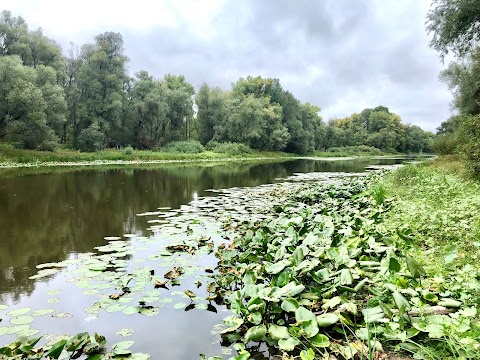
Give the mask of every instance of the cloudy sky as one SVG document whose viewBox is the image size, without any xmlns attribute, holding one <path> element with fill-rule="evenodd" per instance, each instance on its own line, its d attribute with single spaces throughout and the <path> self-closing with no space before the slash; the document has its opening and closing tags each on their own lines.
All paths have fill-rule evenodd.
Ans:
<svg viewBox="0 0 480 360">
<path fill-rule="evenodd" d="M 436 54 L 428 46 L 429 38 L 424 29 L 425 16 L 430 6 L 430 0 L 175 0 L 85 0 L 78 2 L 59 0 L 2 0 L 0 7 L 25 18 L 31 29 L 42 27 L 45 35 L 54 39 L 66 50 L 71 40 L 78 45 L 93 42 L 94 35 L 107 31 L 120 32 L 124 38 L 126 55 L 130 58 L 129 69 L 132 74 L 139 70 L 146 70 L 160 79 L 166 73 L 182 74 L 198 88 L 203 82 L 226 89 L 239 78 L 250 75 L 279 78 L 283 86 L 303 102 L 309 102 L 321 107 L 322 118 L 342 117 L 369 107 L 384 105 L 400 115 L 404 122 L 418 125 L 427 130 L 432 130 L 449 117 L 452 97 L 446 86 L 437 79 L 443 66 Z"/>
</svg>

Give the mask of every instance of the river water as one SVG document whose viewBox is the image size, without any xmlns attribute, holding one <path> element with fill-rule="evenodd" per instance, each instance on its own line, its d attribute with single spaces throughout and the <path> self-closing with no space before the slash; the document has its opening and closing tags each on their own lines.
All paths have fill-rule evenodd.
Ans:
<svg viewBox="0 0 480 360">
<path fill-rule="evenodd" d="M 298 173 L 325 172 L 362 172 L 367 165 L 390 165 L 403 161 L 398 159 L 324 161 L 301 159 L 279 161 L 182 164 L 105 168 L 70 168 L 47 170 L 21 170 L 0 172 L 0 305 L 0 346 L 14 339 L 18 333 L 34 334 L 37 330 L 46 342 L 54 335 L 79 333 L 85 331 L 102 333 L 111 344 L 125 340 L 135 340 L 134 351 L 149 353 L 153 359 L 199 359 L 198 354 L 223 355 L 228 359 L 231 349 L 221 346 L 216 326 L 229 314 L 227 309 L 207 303 L 201 295 L 205 296 L 197 285 L 209 280 L 203 269 L 215 266 L 215 258 L 206 251 L 187 264 L 182 256 L 163 257 L 156 255 L 160 244 L 173 240 L 188 239 L 190 228 L 177 223 L 176 231 L 162 233 L 161 226 L 171 214 L 177 216 L 183 207 L 202 198 L 207 205 L 208 198 L 218 196 L 214 190 L 238 187 L 258 187 Z M 152 283 L 154 277 L 179 264 L 191 269 L 182 277 L 181 284 L 160 289 L 146 288 L 136 298 L 129 294 L 123 298 L 125 305 L 106 304 L 99 312 L 93 305 L 118 290 L 105 284 L 106 279 L 115 284 L 123 279 L 113 274 L 108 280 L 106 275 L 113 270 L 123 274 L 136 274 L 137 288 Z M 144 301 L 146 292 L 148 305 L 155 308 L 154 312 L 128 314 L 129 300 L 133 303 Z M 218 241 L 214 224 L 208 222 L 193 235 L 209 237 Z M 63 270 L 54 266 L 42 267 L 55 270 L 46 276 L 35 277 L 43 264 L 63 262 Z M 200 296 L 192 301 L 181 293 L 187 288 L 196 291 Z M 109 248 L 116 240 L 115 251 L 122 251 L 123 256 L 113 257 Z M 20 317 L 9 312 L 24 308 Z M 92 256 L 100 256 L 93 263 L 84 262 Z M 195 211 L 216 211 L 206 206 Z M 40 316 L 42 308 L 52 313 Z M 107 268 L 102 267 L 102 260 L 109 264 Z M 138 279 L 145 275 L 145 285 Z M 140 274 L 145 268 L 149 274 Z"/>
</svg>

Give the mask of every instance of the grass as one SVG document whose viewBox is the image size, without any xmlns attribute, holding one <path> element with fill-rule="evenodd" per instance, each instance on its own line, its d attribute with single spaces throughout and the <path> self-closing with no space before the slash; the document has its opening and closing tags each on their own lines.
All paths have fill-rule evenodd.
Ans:
<svg viewBox="0 0 480 360">
<path fill-rule="evenodd" d="M 420 262 L 429 274 L 447 287 L 446 295 L 454 294 L 461 299 L 465 306 L 470 307 L 475 314 L 467 332 L 460 332 L 454 323 L 447 325 L 443 324 L 446 333 L 443 344 L 427 349 L 433 355 L 431 359 L 442 359 L 448 349 L 449 353 L 455 353 L 460 358 L 469 339 L 480 339 L 480 290 L 477 283 L 480 278 L 480 181 L 470 178 L 462 162 L 457 157 L 441 157 L 434 160 L 419 164 L 406 165 L 382 177 L 372 190 L 372 196 L 382 198 L 393 198 L 393 208 L 385 214 L 385 225 L 387 229 L 394 230 L 403 227 L 411 230 L 410 239 L 404 250 Z"/>
<path fill-rule="evenodd" d="M 456 265 L 479 262 L 480 258 L 480 181 L 468 178 L 468 174 L 458 159 L 450 157 L 437 159 L 428 163 L 417 165 L 407 165 L 386 176 L 378 186 L 385 187 L 386 197 L 395 196 L 397 203 L 394 210 L 390 213 L 392 226 L 396 223 L 409 224 L 415 231 L 419 254 L 427 265 L 437 272 L 442 272 L 443 257 L 450 251 L 450 245 L 457 245 Z M 439 261 L 431 261 L 432 257 Z"/>
<path fill-rule="evenodd" d="M 0 144 L 0 165 L 27 164 L 68 163 L 101 162 L 122 161 L 134 162 L 163 161 L 209 160 L 221 160 L 226 158 L 237 159 L 273 158 L 296 157 L 297 155 L 288 153 L 278 152 L 255 151 L 250 154 L 232 155 L 208 151 L 195 154 L 165 151 L 133 150 L 125 151 L 118 149 L 108 149 L 91 153 L 87 153 L 69 149 L 58 149 L 52 152 L 46 151 L 41 151 L 17 149 L 7 144 Z"/>
</svg>

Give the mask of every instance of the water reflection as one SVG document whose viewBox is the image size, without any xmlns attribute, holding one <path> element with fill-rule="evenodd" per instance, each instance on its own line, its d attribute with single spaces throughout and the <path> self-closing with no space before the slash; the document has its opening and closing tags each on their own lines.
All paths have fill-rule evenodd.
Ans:
<svg viewBox="0 0 480 360">
<path fill-rule="evenodd" d="M 104 236 L 121 235 L 125 233 L 142 233 L 147 227 L 146 220 L 135 215 L 165 206 L 177 208 L 199 197 L 213 194 L 204 190 L 242 186 L 253 186 L 273 182 L 277 178 L 285 177 L 297 172 L 361 172 L 367 164 L 391 164 L 399 160 L 349 161 L 317 161 L 301 159 L 297 160 L 256 163 L 252 162 L 239 162 L 224 164 L 217 164 L 153 166 L 96 169 L 56 169 L 48 173 L 35 173 L 39 170 L 20 170 L 16 173 L 11 170 L 0 175 L 0 205 L 0 302 L 17 301 L 21 296 L 32 294 L 35 282 L 28 278 L 36 273 L 35 265 L 50 262 L 57 262 L 68 258 L 70 254 L 90 252 L 97 246 L 105 244 Z"/>
</svg>

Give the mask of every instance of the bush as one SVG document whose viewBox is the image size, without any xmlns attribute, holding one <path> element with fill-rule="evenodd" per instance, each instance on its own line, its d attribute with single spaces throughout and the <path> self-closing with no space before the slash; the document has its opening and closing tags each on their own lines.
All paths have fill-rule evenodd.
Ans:
<svg viewBox="0 0 480 360">
<path fill-rule="evenodd" d="M 205 151 L 204 147 L 200 142 L 192 140 L 188 140 L 190 141 L 176 141 L 168 143 L 165 149 L 168 152 L 187 153 L 194 154 L 201 153 Z"/>
<path fill-rule="evenodd" d="M 91 125 L 91 126 L 81 131 L 77 140 L 77 146 L 80 151 L 89 152 L 93 152 L 104 149 L 106 146 L 106 137 L 104 133 L 102 133 L 96 125 Z"/>
<path fill-rule="evenodd" d="M 363 145 L 359 145 L 357 146 L 351 146 L 337 147 L 333 147 L 328 150 L 330 152 L 355 153 L 353 154 L 361 153 L 365 153 L 377 155 L 381 155 L 383 154 L 382 150 L 379 149 L 375 147 Z"/>
<path fill-rule="evenodd" d="M 240 143 L 235 143 L 229 142 L 225 143 L 221 143 L 210 141 L 211 142 L 207 143 L 207 148 L 217 153 L 221 153 L 231 155 L 239 155 L 248 154 L 252 153 L 252 149 L 248 146 Z"/>
<path fill-rule="evenodd" d="M 124 154 L 125 155 L 129 155 L 133 154 L 134 150 L 130 145 L 126 147 L 122 150 L 123 155 Z"/>
</svg>

